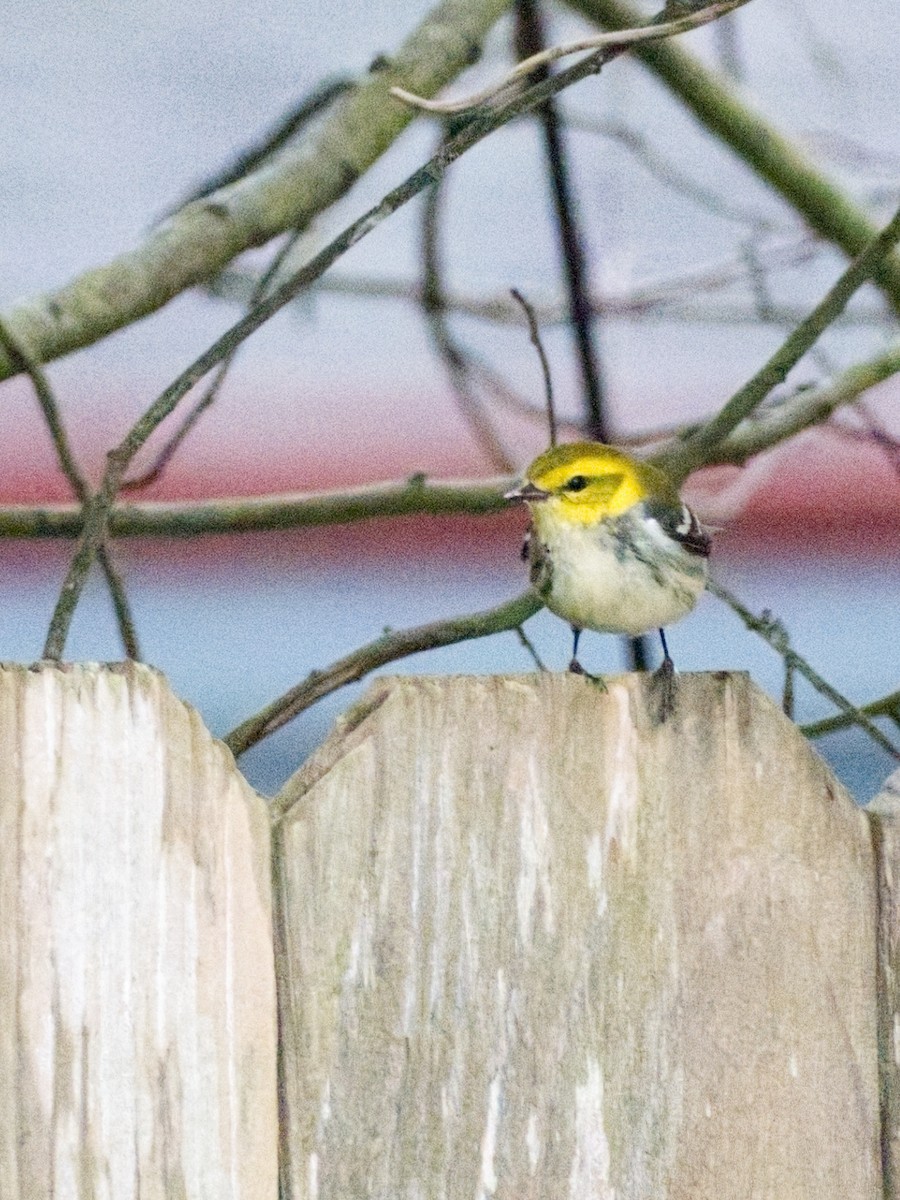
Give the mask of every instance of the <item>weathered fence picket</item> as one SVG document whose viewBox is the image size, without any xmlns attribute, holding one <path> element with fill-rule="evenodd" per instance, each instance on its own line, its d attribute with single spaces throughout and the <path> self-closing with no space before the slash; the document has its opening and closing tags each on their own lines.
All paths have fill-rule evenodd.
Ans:
<svg viewBox="0 0 900 1200">
<path fill-rule="evenodd" d="M 276 1046 L 268 823 L 264 802 L 246 785 L 225 748 L 210 736 L 196 713 L 174 697 L 164 679 L 146 666 L 0 668 L 0 1197 L 5 1200 L 236 1200 L 277 1195 Z"/>
<path fill-rule="evenodd" d="M 280 797 L 275 841 L 288 1184 L 290 1200 L 319 1196 L 524 1197 L 845 1200 L 880 1197 L 879 1108 L 875 1004 L 875 885 L 868 823 L 778 709 L 741 675 L 685 677 L 678 717 L 654 727 L 640 677 L 617 680 L 604 694 L 581 678 L 550 675 L 525 679 L 397 679 L 383 682 Z"/>
<path fill-rule="evenodd" d="M 683 676 L 675 717 L 655 725 L 642 678 L 624 675 L 601 689 L 575 677 L 381 679 L 269 806 L 246 785 L 227 752 L 148 667 L 0 668 L 0 1200 L 277 1200 L 306 1200 L 473 1198 L 616 1200 L 900 1200 L 900 963 L 900 825 L 889 802 L 860 812 L 780 711 L 741 674 Z"/>
</svg>

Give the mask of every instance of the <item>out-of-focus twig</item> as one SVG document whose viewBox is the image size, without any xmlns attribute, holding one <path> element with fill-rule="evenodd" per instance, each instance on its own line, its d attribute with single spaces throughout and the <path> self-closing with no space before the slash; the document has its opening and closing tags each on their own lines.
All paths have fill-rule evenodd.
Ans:
<svg viewBox="0 0 900 1200">
<path fill-rule="evenodd" d="M 454 338 L 449 327 L 444 299 L 443 276 L 440 248 L 440 223 L 444 190 L 442 177 L 426 192 L 422 213 L 421 241 L 422 257 L 422 307 L 434 347 L 447 372 L 457 406 L 481 450 L 495 469 L 509 471 L 513 469 L 512 460 L 499 433 L 472 385 L 473 368 L 466 351 Z"/>
<path fill-rule="evenodd" d="M 240 347 L 236 345 L 220 364 L 208 386 L 176 430 L 159 452 L 151 465 L 139 474 L 122 482 L 121 488 L 122 492 L 138 490 L 149 486 L 159 480 L 177 451 L 205 413 L 211 408 L 223 385 Z M 296 231 L 288 235 L 268 266 L 255 283 L 248 306 L 251 309 L 260 302 L 284 262 L 298 241 L 300 234 Z"/>
<path fill-rule="evenodd" d="M 310 121 L 330 107 L 338 97 L 353 89 L 356 81 L 348 77 L 337 77 L 321 81 L 306 95 L 297 102 L 253 145 L 242 151 L 224 168 L 202 181 L 164 215 L 169 216 L 191 202 L 202 199 L 250 174 L 297 135 Z"/>
<path fill-rule="evenodd" d="M 853 409 L 856 414 L 864 423 L 864 432 L 868 440 L 879 448 L 887 459 L 895 473 L 900 477 L 900 439 L 892 435 L 868 405 L 859 399 L 854 405 Z"/>
<path fill-rule="evenodd" d="M 188 537 L 198 534 L 234 533 L 306 527 L 420 513 L 484 515 L 503 509 L 502 494 L 513 482 L 508 475 L 494 480 L 432 481 L 415 474 L 410 479 L 330 492 L 218 498 L 199 501 L 150 502 L 116 505 L 111 512 L 109 527 L 114 536 Z M 741 423 L 710 457 L 709 464 L 740 464 L 809 427 L 823 423 L 839 408 L 853 403 L 861 393 L 900 371 L 900 341 L 870 361 L 853 366 L 821 387 L 800 391 L 777 404 L 769 404 Z M 0 505 L 0 538 L 75 538 L 83 529 L 83 513 L 80 505 Z M 684 429 L 656 429 L 635 437 L 619 439 L 622 446 L 657 446 L 648 460 L 665 466 L 667 446 L 658 444 L 671 436 L 685 437 L 695 426 Z M 826 430 L 869 440 L 867 431 L 823 425 Z M 534 410 L 535 419 L 546 420 L 541 410 Z"/>
<path fill-rule="evenodd" d="M 597 345 L 596 325 L 589 298 L 588 274 L 583 234 L 580 229 L 568 161 L 559 118 L 553 98 L 534 111 L 540 124 L 558 235 L 562 270 L 567 296 L 570 326 L 575 344 L 581 377 L 585 430 L 590 438 L 605 442 L 610 440 L 609 424 L 605 407 L 604 389 Z M 544 36 L 537 0 L 516 0 L 516 41 L 518 51 L 536 64 L 534 71 L 536 80 L 550 78 L 543 45 Z"/>
<path fill-rule="evenodd" d="M 771 230 L 779 227 L 774 219 L 736 204 L 704 184 L 688 175 L 679 163 L 659 150 L 644 133 L 617 119 L 587 117 L 582 114 L 567 114 L 565 118 L 566 128 L 576 132 L 588 133 L 612 139 L 626 147 L 647 172 L 670 189 L 688 198 L 696 205 L 722 218 L 754 229 Z"/>
<path fill-rule="evenodd" d="M 792 368 L 815 343 L 819 337 L 843 309 L 860 286 L 871 277 L 879 264 L 900 238 L 900 208 L 897 213 L 846 270 L 804 321 L 795 329 L 761 369 L 727 402 L 716 416 L 687 438 L 681 446 L 666 457 L 666 468 L 675 479 L 681 480 L 699 465 L 710 462 L 716 447 L 745 419 L 758 407 L 775 386 L 781 383 Z"/>
<path fill-rule="evenodd" d="M 739 37 L 737 20 L 727 17 L 714 25 L 714 35 L 718 57 L 724 75 L 733 82 L 739 84 L 743 83 L 745 78 L 745 72 Z"/>
<path fill-rule="evenodd" d="M 194 385 L 269 319 L 321 276 L 331 265 L 381 223 L 417 195 L 436 182 L 459 156 L 518 116 L 540 105 L 556 92 L 600 71 L 611 52 L 602 50 L 544 82 L 534 86 L 497 109 L 469 122 L 451 139 L 445 142 L 438 154 L 391 191 L 263 299 L 173 381 L 131 428 L 122 441 L 107 454 L 107 466 L 101 485 L 85 509 L 84 529 L 58 597 L 45 642 L 44 657 L 54 660 L 62 656 L 71 622 L 96 553 L 105 539 L 110 512 L 125 475 L 136 454 Z"/>
<path fill-rule="evenodd" d="M 138 246 L 95 268 L 84 271 L 65 286 L 14 305 L 5 314 L 6 324 L 44 363 L 93 342 L 157 310 L 182 291 L 211 278 L 241 253 L 289 230 L 307 228 L 313 219 L 343 196 L 409 125 L 414 113 L 389 95 L 390 84 L 405 84 L 431 96 L 470 64 L 486 33 L 509 6 L 512 0 L 438 0 L 394 53 L 359 78 L 352 90 L 337 99 L 319 122 L 299 139 L 299 145 L 285 147 L 260 169 L 183 208 L 150 231 Z M 0 380 L 10 373 L 9 359 L 0 352 Z"/>
<path fill-rule="evenodd" d="M 854 705 L 816 672 L 806 660 L 791 648 L 784 625 L 767 610 L 758 618 L 731 592 L 716 581 L 709 581 L 709 590 L 735 612 L 750 631 L 759 634 L 783 659 L 785 664 L 804 677 L 816 690 L 826 697 L 841 710 L 848 723 L 859 725 L 871 739 L 896 760 L 900 761 L 900 752 L 873 722 L 865 710 Z"/>
<path fill-rule="evenodd" d="M 48 379 L 39 362 L 17 341 L 0 320 L 0 341 L 10 358 L 16 360 L 30 379 L 54 446 L 62 472 L 79 502 L 79 511 L 89 502 L 91 494 L 89 486 L 81 471 L 69 442 L 56 399 Z M 139 643 L 125 587 L 109 545 L 105 540 L 98 549 L 98 559 L 109 589 L 125 654 L 129 659 L 140 659 Z"/>
<path fill-rule="evenodd" d="M 552 380 L 549 364 L 541 339 L 538 325 L 533 308 L 518 289 L 513 288 L 510 293 L 524 311 L 529 327 L 530 340 L 538 355 L 544 382 L 546 414 L 550 447 L 556 447 L 558 438 L 558 425 L 555 407 Z"/>
<path fill-rule="evenodd" d="M 707 464 L 742 464 L 754 455 L 781 443 L 803 430 L 827 421 L 839 408 L 858 401 L 860 394 L 900 372 L 900 341 L 896 341 L 872 359 L 855 365 L 818 387 L 800 390 L 776 404 L 770 403 L 743 420 L 706 460 Z M 664 449 L 662 455 L 664 461 L 667 453 Z"/>
<path fill-rule="evenodd" d="M 634 52 L 696 117 L 706 129 L 724 142 L 794 210 L 817 234 L 838 246 L 850 257 L 860 254 L 878 231 L 866 213 L 804 154 L 801 149 L 751 107 L 741 95 L 680 44 L 670 39 L 635 45 Z M 630 28 L 641 19 L 641 10 L 627 0 L 567 0 L 568 6 L 607 29 Z M 900 254 L 885 255 L 873 275 L 895 311 L 900 313 Z"/>
<path fill-rule="evenodd" d="M 831 717 L 799 726 L 806 737 L 815 738 L 848 728 L 857 723 L 854 713 L 845 712 Z M 859 711 L 870 717 L 886 716 L 900 728 L 900 689 L 860 707 Z"/>
<path fill-rule="evenodd" d="M 520 643 L 529 655 L 534 663 L 538 671 L 545 672 L 547 668 L 537 651 L 532 642 L 527 635 L 522 625 L 518 625 L 514 631 Z"/>
<path fill-rule="evenodd" d="M 748 305 L 725 301 L 704 306 L 696 301 L 699 296 L 710 295 L 746 281 L 747 267 L 745 255 L 679 272 L 668 278 L 637 284 L 629 291 L 590 294 L 591 312 L 610 318 L 675 319 L 700 323 L 759 324 L 759 313 Z M 422 288 L 415 283 L 377 275 L 344 276 L 334 273 L 317 280 L 313 295 L 319 293 L 401 300 L 418 305 L 423 303 Z M 483 296 L 465 294 L 444 287 L 444 305 L 448 312 L 502 324 L 516 324 L 521 319 L 518 307 L 510 301 L 508 290 Z M 757 249 L 757 259 L 768 273 L 793 269 L 814 259 L 824 247 L 804 233 L 789 240 L 781 240 Z M 256 285 L 258 277 L 232 269 L 222 273 L 207 289 L 210 295 L 246 304 Z M 536 316 L 542 326 L 565 324 L 570 319 L 567 302 L 545 296 L 532 302 Z M 880 310 L 844 313 L 840 319 L 849 324 L 894 324 L 894 319 Z M 780 304 L 772 309 L 770 323 L 782 324 L 800 321 L 806 312 Z"/>
</svg>

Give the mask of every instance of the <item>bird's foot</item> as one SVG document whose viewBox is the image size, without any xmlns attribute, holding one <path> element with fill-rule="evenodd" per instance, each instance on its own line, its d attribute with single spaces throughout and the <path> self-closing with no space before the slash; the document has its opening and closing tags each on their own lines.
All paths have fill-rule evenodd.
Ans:
<svg viewBox="0 0 900 1200">
<path fill-rule="evenodd" d="M 667 654 L 660 667 L 652 674 L 650 682 L 651 691 L 655 696 L 657 704 L 654 723 L 662 725 L 674 713 L 677 696 L 677 680 L 673 661 Z"/>
<path fill-rule="evenodd" d="M 597 686 L 603 691 L 607 690 L 606 683 L 602 677 L 588 672 L 580 663 L 576 657 L 572 657 L 568 669 L 570 673 L 582 676 Z"/>
</svg>

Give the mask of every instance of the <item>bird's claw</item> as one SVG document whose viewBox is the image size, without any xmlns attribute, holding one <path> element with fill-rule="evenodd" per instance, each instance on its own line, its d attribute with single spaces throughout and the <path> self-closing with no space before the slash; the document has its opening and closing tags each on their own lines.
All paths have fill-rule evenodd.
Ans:
<svg viewBox="0 0 900 1200">
<path fill-rule="evenodd" d="M 568 669 L 570 673 L 584 677 L 604 691 L 607 691 L 606 683 L 602 677 L 591 673 L 586 670 L 574 656 L 570 661 Z"/>
<path fill-rule="evenodd" d="M 658 669 L 652 674 L 650 682 L 651 691 L 657 696 L 656 723 L 661 725 L 674 713 L 677 696 L 677 680 L 672 659 L 667 655 Z"/>
</svg>

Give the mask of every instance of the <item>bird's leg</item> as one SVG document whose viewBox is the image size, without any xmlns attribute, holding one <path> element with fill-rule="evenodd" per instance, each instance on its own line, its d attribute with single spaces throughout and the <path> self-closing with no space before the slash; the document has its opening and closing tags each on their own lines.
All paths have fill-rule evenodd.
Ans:
<svg viewBox="0 0 900 1200">
<path fill-rule="evenodd" d="M 580 674 L 586 674 L 584 669 L 578 660 L 578 647 L 581 634 L 581 629 L 574 625 L 571 627 L 573 636 L 573 644 L 572 657 L 570 661 L 568 669 L 571 673 Z"/>
<path fill-rule="evenodd" d="M 582 666 L 578 660 L 578 646 L 582 630 L 579 627 L 572 625 L 573 641 L 573 646 L 572 657 L 568 669 L 571 673 L 583 676 L 606 691 L 606 685 L 602 678 L 589 672 Z"/>
<path fill-rule="evenodd" d="M 663 723 L 674 713 L 677 690 L 677 683 L 673 661 L 669 653 L 664 631 L 661 627 L 659 631 L 664 653 L 663 662 L 651 676 L 651 688 L 658 693 L 659 699 L 657 715 L 659 725 Z"/>
</svg>

